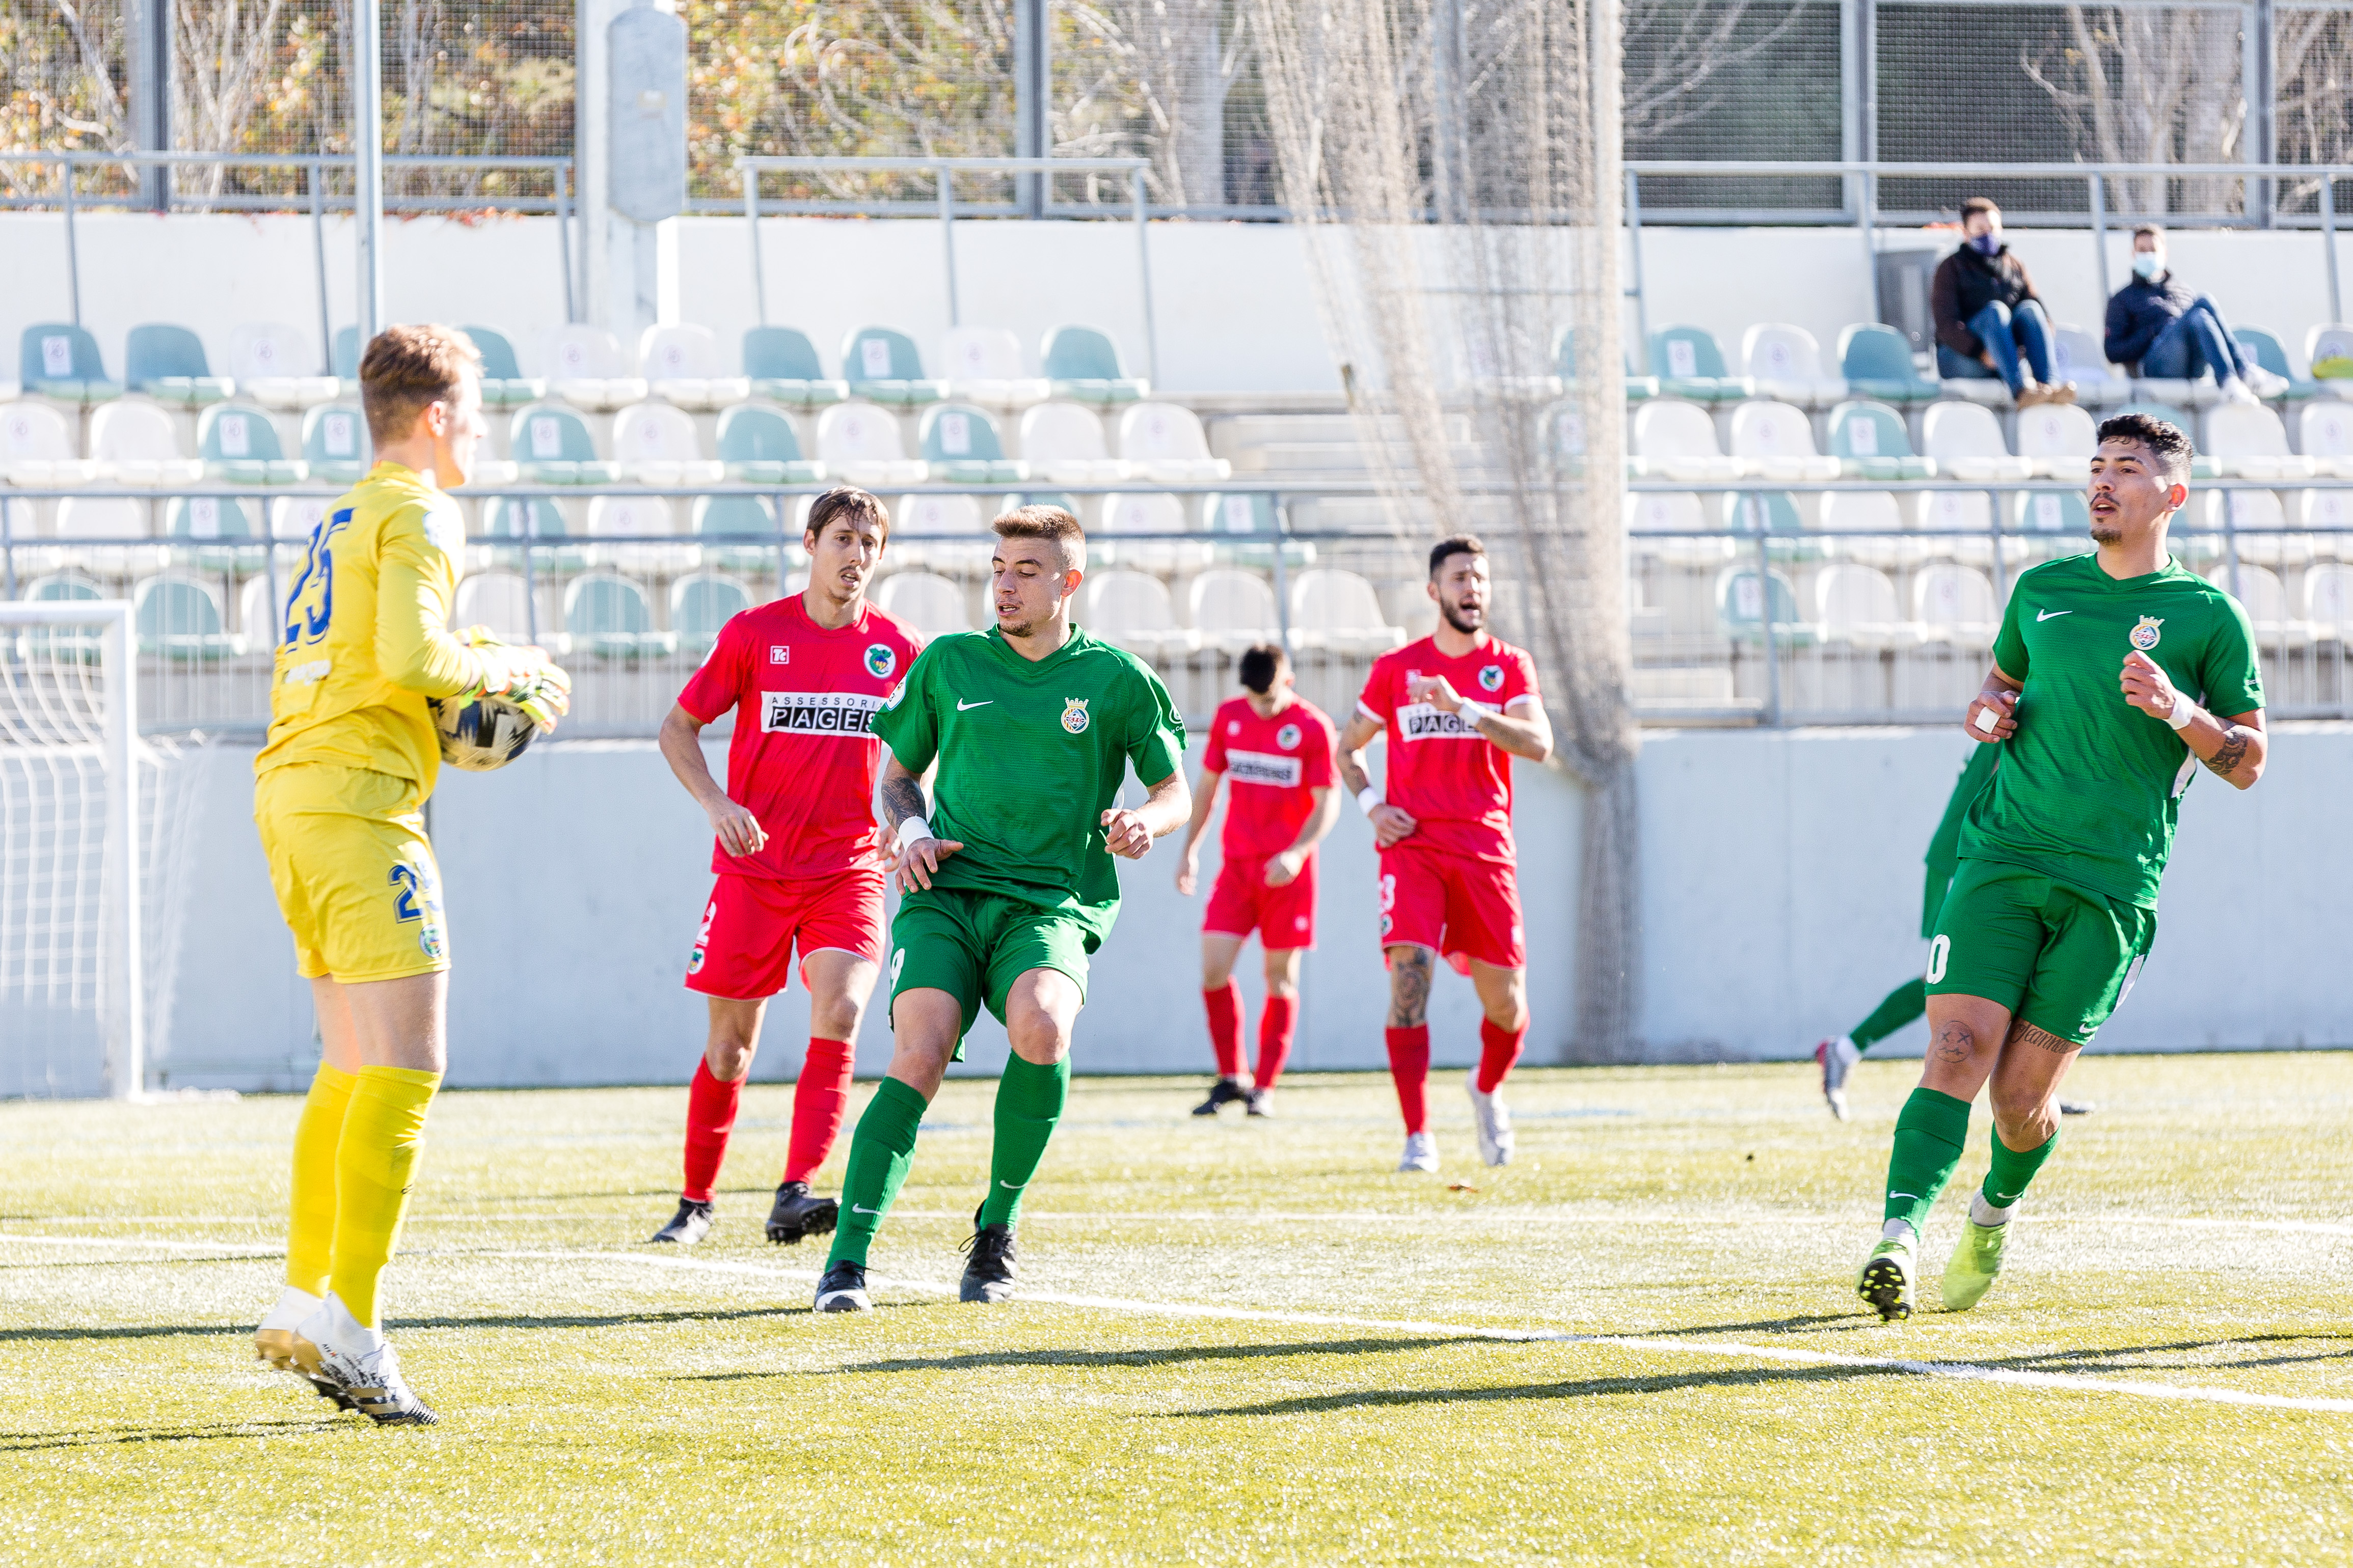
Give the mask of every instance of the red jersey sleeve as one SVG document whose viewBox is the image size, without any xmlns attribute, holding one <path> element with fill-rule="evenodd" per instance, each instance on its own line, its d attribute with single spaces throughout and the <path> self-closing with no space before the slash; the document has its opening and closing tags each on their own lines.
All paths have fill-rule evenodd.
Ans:
<svg viewBox="0 0 2353 1568">
<path fill-rule="evenodd" d="M 1535 668 L 1532 656 L 1525 650 L 1515 650 L 1508 675 L 1505 695 L 1502 705 L 1507 709 L 1522 697 L 1532 698 L 1541 706 L 1541 694 Z"/>
<path fill-rule="evenodd" d="M 1203 753 L 1202 765 L 1206 770 L 1222 773 L 1227 770 L 1227 741 L 1229 715 L 1227 707 L 1222 704 L 1213 715 L 1209 727 L 1209 737 Z"/>
<path fill-rule="evenodd" d="M 1313 743 L 1303 752 L 1302 785 L 1310 789 L 1333 785 L 1335 782 L 1335 752 L 1336 737 L 1329 720 L 1319 712 L 1314 715 L 1312 726 Z"/>
<path fill-rule="evenodd" d="M 746 644 L 743 615 L 738 614 L 724 623 L 709 655 L 678 696 L 678 705 L 704 724 L 712 723 L 738 706 L 745 685 L 744 664 Z"/>
<path fill-rule="evenodd" d="M 1374 661 L 1359 700 L 1359 710 L 1386 724 L 1395 716 L 1398 683 L 1393 655 L 1385 655 Z"/>
</svg>

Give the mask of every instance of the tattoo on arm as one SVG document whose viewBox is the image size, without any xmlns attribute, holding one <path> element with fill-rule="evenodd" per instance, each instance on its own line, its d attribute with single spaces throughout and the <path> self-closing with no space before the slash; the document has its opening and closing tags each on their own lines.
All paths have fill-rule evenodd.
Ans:
<svg viewBox="0 0 2353 1568">
<path fill-rule="evenodd" d="M 1369 785 L 1369 779 L 1358 752 L 1341 752 L 1336 759 L 1339 776 L 1352 797 L 1358 795 Z"/>
<path fill-rule="evenodd" d="M 2077 1043 L 2058 1037 L 2021 1019 L 2014 1019 L 2007 1038 L 2010 1043 L 2028 1045 L 2055 1054 L 2070 1054 L 2081 1048 Z"/>
<path fill-rule="evenodd" d="M 920 779 L 910 776 L 885 779 L 881 786 L 880 796 L 888 818 L 888 825 L 894 835 L 901 824 L 911 818 L 925 815 L 926 805 Z"/>
<path fill-rule="evenodd" d="M 1954 1020 L 1947 1024 L 1937 1036 L 1934 1048 L 1937 1059 L 1947 1064 L 1958 1065 L 1966 1062 L 1973 1053 L 1976 1044 L 1973 1032 L 1964 1024 Z"/>
<path fill-rule="evenodd" d="M 1390 967 L 1392 1002 L 1387 1026 L 1404 1029 L 1419 1026 L 1426 1018 L 1426 1006 L 1431 978 L 1431 955 L 1428 950 L 1417 947 L 1402 947 L 1392 950 Z"/>
<path fill-rule="evenodd" d="M 2205 765 L 2219 776 L 2229 777 L 2244 759 L 2253 737 L 2244 726 L 2226 725 L 2221 744 L 2213 756 L 2205 760 Z"/>
</svg>

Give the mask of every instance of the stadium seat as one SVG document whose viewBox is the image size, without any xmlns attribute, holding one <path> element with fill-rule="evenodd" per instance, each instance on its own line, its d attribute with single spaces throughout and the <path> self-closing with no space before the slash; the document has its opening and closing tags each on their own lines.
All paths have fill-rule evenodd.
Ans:
<svg viewBox="0 0 2353 1568">
<path fill-rule="evenodd" d="M 492 497 L 482 503 L 480 539 L 486 543 L 485 558 L 501 565 L 520 565 L 523 549 L 502 542 L 533 541 L 533 570 L 539 573 L 572 574 L 586 568 L 588 558 L 585 550 L 574 542 L 570 524 L 557 503 L 550 499 Z"/>
<path fill-rule="evenodd" d="M 67 562 L 85 563 L 90 569 L 112 577 L 162 571 L 171 561 L 170 551 L 158 544 L 136 542 L 153 541 L 153 505 L 148 500 L 124 498 L 67 498 L 58 503 L 53 531 Z M 19 571 L 27 570 L 24 552 L 19 552 Z M 99 548 L 77 550 L 74 545 L 93 545 Z"/>
<path fill-rule="evenodd" d="M 56 408 L 30 402 L 18 402 L 0 406 L 0 472 L 14 485 L 28 487 L 59 487 L 94 484 L 100 479 L 99 464 L 79 457 L 74 430 L 65 416 Z"/>
<path fill-rule="evenodd" d="M 2208 410 L 2203 449 L 2214 461 L 2221 477 L 2269 481 L 2305 479 L 2313 476 L 2316 465 L 2308 458 L 2290 453 L 2285 428 L 2278 414 L 2266 405 L 2223 403 Z"/>
<path fill-rule="evenodd" d="M 1220 567 L 1205 571 L 1193 577 L 1187 591 L 1189 619 L 1203 646 L 1234 656 L 1257 644 L 1277 641 L 1281 631 L 1276 598 L 1265 579 L 1251 572 Z"/>
<path fill-rule="evenodd" d="M 1994 515 L 1989 495 L 1980 490 L 1936 490 L 1918 492 L 1912 496 L 1915 529 L 1925 534 L 1947 534 L 1989 535 Z"/>
<path fill-rule="evenodd" d="M 1750 325 L 1742 336 L 1743 368 L 1755 385 L 1757 395 L 1801 407 L 1828 409 L 1848 397 L 1847 383 L 1841 378 L 1826 375 L 1821 367 L 1819 344 L 1811 333 L 1799 326 L 1776 323 Z"/>
<path fill-rule="evenodd" d="M 1565 386 L 1574 384 L 1579 380 L 1579 361 L 1575 327 L 1564 327 L 1554 344 L 1554 362 L 1556 374 Z M 1661 385 L 1659 376 L 1636 374 L 1629 355 L 1622 367 L 1624 396 L 1628 402 L 1640 402 L 1661 395 Z"/>
<path fill-rule="evenodd" d="M 595 497 L 588 504 L 586 532 L 592 538 L 611 539 L 616 537 L 665 539 L 677 532 L 677 510 L 673 500 L 659 496 Z M 691 570 L 698 563 L 698 553 L 692 545 L 638 542 L 593 547 L 592 563 L 611 565 L 641 574 L 667 574 Z"/>
<path fill-rule="evenodd" d="M 2306 361 L 2312 378 L 2321 384 L 2323 392 L 2343 398 L 2353 397 L 2353 324 L 2333 323 L 2314 326 L 2307 331 L 2305 345 Z"/>
<path fill-rule="evenodd" d="M 2304 489 L 2298 501 L 2297 521 L 2302 527 L 2328 532 L 2315 535 L 2316 554 L 2353 560 L 2353 533 L 2334 531 L 2353 531 L 2353 489 Z"/>
<path fill-rule="evenodd" d="M 2337 563 L 2314 564 L 2302 574 L 2302 617 L 2312 628 L 2315 637 L 2343 644 L 2353 640 L 2353 566 Z"/>
<path fill-rule="evenodd" d="M 920 423 L 920 447 L 933 482 L 974 483 L 1015 483 L 1029 477 L 1029 464 L 1006 458 L 997 423 L 989 414 L 971 403 L 939 404 L 925 409 Z"/>
<path fill-rule="evenodd" d="M 522 479 L 528 482 L 552 485 L 615 483 L 620 475 L 617 465 L 599 458 L 588 426 L 577 412 L 556 404 L 547 403 L 528 406 L 514 415 L 510 430 L 510 448 Z"/>
<path fill-rule="evenodd" d="M 1803 411 L 1788 403 L 1759 399 L 1744 403 L 1736 407 L 1731 417 L 1732 456 L 1747 463 L 1753 471 L 1766 479 L 1790 481 L 1835 479 L 1841 475 L 1840 462 L 1817 453 L 1810 420 Z"/>
<path fill-rule="evenodd" d="M 2083 538 L 2088 537 L 2089 515 L 2085 496 L 2081 490 L 2055 491 L 2045 490 L 2020 493 L 2016 504 L 2016 522 L 2021 532 L 2062 534 Z"/>
<path fill-rule="evenodd" d="M 2309 536 L 2288 534 L 2285 510 L 2277 492 L 2266 489 L 2209 490 L 2205 491 L 2205 529 L 2217 533 L 2223 531 L 2226 518 L 2241 560 L 2269 565 L 2308 559 L 2310 552 Z"/>
<path fill-rule="evenodd" d="M 126 485 L 159 485 L 200 481 L 205 475 L 202 462 L 181 455 L 174 417 L 157 404 L 130 399 L 100 406 L 90 416 L 90 455 L 101 472 L 114 482 Z"/>
<path fill-rule="evenodd" d="M 2003 441 L 2000 426 L 1991 410 L 1978 404 L 1947 401 L 1929 405 L 1922 417 L 1922 446 L 1940 474 L 1961 479 L 1982 480 L 2022 479 L 2031 476 L 2035 467 L 2031 459 L 2011 455 Z"/>
<path fill-rule="evenodd" d="M 301 483 L 307 476 L 307 464 L 285 456 L 275 424 L 262 408 L 231 403 L 206 408 L 197 423 L 197 447 L 206 477 L 238 486 Z"/>
<path fill-rule="evenodd" d="M 340 383 L 340 395 L 356 395 L 362 350 L 357 327 L 344 326 L 334 331 L 330 346 L 330 372 Z"/>
<path fill-rule="evenodd" d="M 1976 649 L 1990 648 L 1999 627 L 2000 610 L 1990 582 L 1983 573 L 1968 566 L 1940 563 L 1923 567 L 1913 578 L 1913 618 L 1922 640 Z"/>
<path fill-rule="evenodd" d="M 876 604 L 885 612 L 909 623 L 927 639 L 972 629 L 964 592 L 953 580 L 926 572 L 900 572 L 884 577 L 876 591 Z"/>
<path fill-rule="evenodd" d="M 337 484 L 352 484 L 364 477 L 372 465 L 370 443 L 364 416 L 356 402 L 319 405 L 306 413 L 303 422 L 303 458 L 312 479 Z"/>
<path fill-rule="evenodd" d="M 2353 479 L 2353 410 L 2336 399 L 2314 400 L 2301 410 L 2299 420 L 2300 445 L 2303 455 L 2314 463 L 2316 473 L 2341 479 Z"/>
<path fill-rule="evenodd" d="M 887 410 L 870 402 L 853 401 L 828 407 L 819 416 L 817 432 L 818 456 L 829 477 L 871 489 L 926 482 L 931 474 L 926 462 L 905 456 L 898 420 Z"/>
<path fill-rule="evenodd" d="M 1830 447 L 1844 477 L 1888 480 L 1915 479 L 1936 477 L 1935 462 L 1914 455 L 1902 415 L 1876 402 L 1849 401 L 1833 409 L 1830 420 Z"/>
<path fill-rule="evenodd" d="M 1739 478 L 1747 467 L 1738 459 L 1721 453 L 1713 419 L 1700 405 L 1679 399 L 1663 399 L 1644 403 L 1633 415 L 1630 445 L 1644 473 L 1684 482 L 1702 482 Z"/>
<path fill-rule="evenodd" d="M 2260 328 L 2242 327 L 2233 330 L 2240 348 L 2255 359 L 2257 365 L 2288 384 L 2280 400 L 2285 402 L 2302 402 L 2324 394 L 2326 389 L 2308 378 L 2298 378 L 2293 373 L 2284 347 L 2274 334 Z"/>
<path fill-rule="evenodd" d="M 1178 496 L 1164 493 L 1133 493 L 1104 497 L 1098 531 L 1107 534 L 1137 533 L 1182 533 L 1187 531 L 1183 500 Z"/>
<path fill-rule="evenodd" d="M 1715 589 L 1719 631 L 1739 642 L 1759 642 L 1763 639 L 1767 610 L 1767 591 L 1754 567 L 1734 567 L 1720 574 Z M 1779 646 L 1793 647 L 1812 642 L 1815 628 L 1799 619 L 1796 589 L 1788 577 L 1778 570 L 1769 574 L 1769 601 L 1773 637 Z"/>
<path fill-rule="evenodd" d="M 521 406 L 543 399 L 546 395 L 545 380 L 523 376 L 510 340 L 494 329 L 480 326 L 463 326 L 459 331 L 472 342 L 481 358 L 482 399 L 486 407 Z"/>
<path fill-rule="evenodd" d="M 643 401 L 649 391 L 644 378 L 632 374 L 618 339 L 607 330 L 574 322 L 553 330 L 544 339 L 545 378 L 552 395 L 578 407 L 603 412 Z"/>
<path fill-rule="evenodd" d="M 2057 382 L 2074 382 L 2078 405 L 2095 408 L 2111 406 L 2130 401 L 2130 383 L 2106 360 L 2100 340 L 2079 327 L 2054 325 L 2052 331 L 2052 375 Z"/>
<path fill-rule="evenodd" d="M 237 592 L 237 631 L 245 637 L 248 649 L 255 652 L 273 651 L 280 633 L 277 624 L 279 606 L 271 603 L 272 584 L 269 574 L 258 574 L 248 578 Z M 290 585 L 281 578 L 275 589 L 281 595 L 287 593 Z"/>
<path fill-rule="evenodd" d="M 638 367 L 653 395 L 684 409 L 712 410 L 744 401 L 753 394 L 749 376 L 727 374 L 716 337 L 708 328 L 691 324 L 648 327 L 640 336 Z"/>
<path fill-rule="evenodd" d="M 1691 492 L 1641 492 L 1628 495 L 1626 506 L 1628 527 L 1639 550 L 1679 565 L 1713 566 L 1731 559 L 1737 548 L 1731 539 L 1700 536 L 1712 526 L 1700 497 Z"/>
<path fill-rule="evenodd" d="M 227 369 L 237 391 L 266 408 L 301 409 L 343 396 L 342 384 L 334 374 L 320 373 L 319 363 L 307 339 L 299 328 L 271 323 L 240 325 L 231 331 Z"/>
<path fill-rule="evenodd" d="M 797 431 L 789 416 L 774 408 L 745 402 L 722 412 L 717 424 L 718 458 L 725 479 L 736 482 L 764 484 L 798 484 L 822 481 L 825 474 L 824 465 L 804 459 Z"/>
<path fill-rule="evenodd" d="M 1059 400 L 1035 405 L 1022 413 L 1018 427 L 1022 455 L 1033 475 L 1060 484 L 1092 484 L 1121 481 L 1129 478 L 1129 465 L 1108 455 L 1102 422 L 1093 411 L 1074 402 Z"/>
<path fill-rule="evenodd" d="M 1325 649 L 1345 655 L 1377 654 L 1401 646 L 1408 640 L 1402 628 L 1388 625 L 1372 583 L 1354 571 L 1315 567 L 1298 574 L 1290 586 L 1290 621 L 1294 641 L 1303 647 Z"/>
<path fill-rule="evenodd" d="M 126 340 L 125 380 L 129 388 L 175 407 L 199 407 L 228 399 L 235 388 L 231 378 L 213 376 L 201 340 L 185 327 L 151 322 L 132 328 Z"/>
<path fill-rule="evenodd" d="M 725 476 L 723 463 L 703 457 L 693 416 L 670 404 L 649 401 L 625 408 L 615 415 L 612 440 L 614 465 L 625 481 L 659 487 L 680 487 L 718 482 Z"/>
<path fill-rule="evenodd" d="M 2232 568 L 2225 563 L 2211 569 L 2204 574 L 2212 584 L 2234 595 L 2247 613 L 2258 641 L 2287 646 L 2306 646 L 2315 638 L 2311 623 L 2292 617 L 2287 595 L 2278 574 L 2268 567 L 2241 561 L 2234 590 Z"/>
<path fill-rule="evenodd" d="M 522 574 L 503 569 L 470 574 L 459 584 L 449 622 L 454 629 L 482 626 L 501 641 L 521 645 L 533 643 L 554 655 L 570 652 L 570 638 L 561 631 L 559 615 L 544 613 L 533 616 L 528 583 Z"/>
<path fill-rule="evenodd" d="M 1917 544 L 1894 536 L 1905 532 L 1903 510 L 1895 495 L 1887 491 L 1841 491 L 1823 494 L 1819 531 L 1827 536 L 1831 551 L 1862 563 L 1888 567 L 1916 558 L 1920 552 Z"/>
<path fill-rule="evenodd" d="M 123 395 L 123 385 L 107 378 L 96 342 L 87 331 L 68 323 L 46 322 L 26 326 L 20 338 L 20 381 L 24 394 L 83 406 L 111 400 Z"/>
<path fill-rule="evenodd" d="M 902 529 L 911 534 L 938 535 L 975 540 L 990 539 L 987 514 L 980 499 L 966 495 L 922 494 L 902 496 L 893 515 L 894 533 Z"/>
<path fill-rule="evenodd" d="M 1722 527 L 1752 536 L 1760 532 L 1795 536 L 1805 530 L 1796 498 L 1784 491 L 1739 491 L 1723 495 L 1719 510 Z"/>
<path fill-rule="evenodd" d="M 1650 363 L 1659 381 L 1661 396 L 1706 403 L 1738 401 L 1757 395 L 1754 382 L 1748 377 L 1730 375 L 1722 351 L 1712 332 L 1696 326 L 1670 326 L 1651 333 Z"/>
<path fill-rule="evenodd" d="M 573 580 L 565 590 L 564 626 L 575 647 L 609 660 L 631 660 L 675 653 L 678 644 L 676 633 L 655 629 L 651 606 L 643 586 L 632 579 L 611 572 L 590 572 Z"/>
<path fill-rule="evenodd" d="M 307 541 L 324 521 L 334 498 L 312 495 L 279 497 L 271 500 L 269 515 L 270 538 L 281 541 Z"/>
<path fill-rule="evenodd" d="M 1216 481 L 1230 477 L 1231 464 L 1211 456 L 1199 418 L 1188 409 L 1170 403 L 1142 402 L 1129 407 L 1119 416 L 1119 455 L 1135 477 L 1158 482 L 1185 483 Z"/>
<path fill-rule="evenodd" d="M 942 341 L 941 362 L 952 397 L 996 408 L 1016 410 L 1039 403 L 1055 395 L 1047 377 L 1024 375 L 1018 340 L 1011 331 L 997 328 L 959 327 L 951 329 Z"/>
<path fill-rule="evenodd" d="M 265 562 L 262 530 L 248 501 L 233 498 L 195 497 L 172 500 L 166 511 L 166 536 L 182 548 L 174 552 L 206 572 L 260 571 Z"/>
<path fill-rule="evenodd" d="M 1263 492 L 1222 494 L 1205 497 L 1202 503 L 1202 531 L 1222 534 L 1276 533 L 1279 521 L 1274 496 Z"/>
<path fill-rule="evenodd" d="M 1900 405 L 1933 401 L 1941 394 L 1940 383 L 1922 377 L 1915 366 L 1908 339 L 1894 328 L 1877 323 L 1855 323 L 1841 330 L 1839 353 L 1841 372 L 1852 397 Z"/>
<path fill-rule="evenodd" d="M 2044 403 L 2017 413 L 2017 453 L 2037 477 L 2083 481 L 2088 478 L 2088 463 L 2097 446 L 2096 421 L 2081 406 Z"/>
<path fill-rule="evenodd" d="M 917 406 L 944 400 L 949 394 L 946 382 L 926 377 L 917 347 L 906 334 L 887 328 L 869 327 L 851 331 L 845 339 L 840 357 L 851 397 L 895 407 Z"/>
<path fill-rule="evenodd" d="M 753 605 L 751 591 L 739 580 L 718 573 L 701 572 L 677 578 L 669 592 L 670 620 L 682 650 L 699 661 L 707 657 L 727 620 Z"/>
<path fill-rule="evenodd" d="M 140 581 L 133 592 L 133 618 L 140 652 L 181 660 L 211 661 L 243 654 L 247 639 L 226 631 L 219 592 L 209 584 L 189 576 L 168 573 Z"/>
<path fill-rule="evenodd" d="M 1160 578 L 1134 570 L 1112 569 L 1090 575 L 1085 584 L 1080 624 L 1090 631 L 1149 660 L 1191 652 L 1202 645 L 1198 633 L 1177 626 L 1169 592 Z"/>
<path fill-rule="evenodd" d="M 824 376 L 816 349 L 807 337 L 795 328 L 762 326 L 746 330 L 742 342 L 743 366 L 754 395 L 800 408 L 818 408 L 843 401 L 849 395 L 846 383 Z"/>
<path fill-rule="evenodd" d="M 2223 401 L 2219 383 L 2210 374 L 2195 379 L 2136 376 L 2129 383 L 2132 399 L 2137 403 L 2158 403 L 2183 408 L 2209 408 Z"/>
<path fill-rule="evenodd" d="M 695 499 L 691 512 L 692 533 L 703 542 L 701 549 L 701 563 L 735 572 L 765 572 L 778 568 L 781 554 L 799 556 L 799 537 L 779 534 L 773 506 L 767 497 L 734 496 L 702 496 Z"/>
<path fill-rule="evenodd" d="M 1111 495 L 1102 499 L 1098 521 L 1091 535 L 1102 542 L 1103 561 L 1164 573 L 1195 570 L 1207 565 L 1214 559 L 1214 546 L 1206 540 L 1175 537 L 1191 532 L 1185 500 L 1169 493 Z M 1122 537 L 1148 533 L 1159 537 L 1142 539 Z"/>
<path fill-rule="evenodd" d="M 1139 401 L 1150 394 L 1150 382 L 1127 375 L 1115 343 L 1103 332 L 1085 326 L 1063 325 L 1048 331 L 1041 347 L 1042 370 L 1052 397 L 1078 403 L 1106 406 Z"/>
<path fill-rule="evenodd" d="M 1910 625 L 1901 616 L 1894 585 L 1884 573 L 1870 565 L 1838 563 L 1823 567 L 1814 580 L 1817 618 L 1822 642 L 1883 649 L 1915 641 Z"/>
<path fill-rule="evenodd" d="M 22 648 L 19 656 L 27 660 L 94 665 L 103 658 L 103 631 L 96 626 L 51 627 L 33 626 L 25 629 L 20 643 L 0 637 L 0 658 L 11 657 L 12 647 Z M 84 603 L 104 599 L 108 595 L 99 584 L 81 573 L 68 571 L 37 576 L 22 584 L 18 602 L 29 604 Z"/>
</svg>

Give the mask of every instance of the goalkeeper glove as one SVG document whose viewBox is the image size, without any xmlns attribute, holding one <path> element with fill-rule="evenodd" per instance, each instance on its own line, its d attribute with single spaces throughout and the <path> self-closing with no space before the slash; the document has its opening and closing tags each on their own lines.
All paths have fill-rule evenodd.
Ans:
<svg viewBox="0 0 2353 1568">
<path fill-rule="evenodd" d="M 484 672 L 482 683 L 469 697 L 499 696 L 523 710 L 543 729 L 553 730 L 557 721 L 568 711 L 570 687 L 569 676 L 537 647 L 508 646 L 495 637 L 486 627 L 477 626 L 459 635 L 461 639 L 481 658 Z"/>
</svg>

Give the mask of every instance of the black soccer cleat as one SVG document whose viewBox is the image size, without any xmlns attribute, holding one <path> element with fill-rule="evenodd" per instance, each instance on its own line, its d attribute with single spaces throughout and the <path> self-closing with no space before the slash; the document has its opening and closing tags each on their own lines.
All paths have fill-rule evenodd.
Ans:
<svg viewBox="0 0 2353 1568">
<path fill-rule="evenodd" d="M 976 1210 L 975 1233 L 962 1247 L 970 1256 L 960 1283 L 959 1298 L 962 1302 L 993 1304 L 1004 1302 L 1013 1296 L 1016 1248 L 1012 1226 L 1008 1224 L 981 1225 Z"/>
<path fill-rule="evenodd" d="M 820 1312 L 865 1312 L 873 1310 L 866 1287 L 866 1271 L 864 1266 L 846 1260 L 835 1263 L 828 1268 L 817 1286 L 812 1310 Z"/>
<path fill-rule="evenodd" d="M 1214 1117 L 1223 1106 L 1229 1104 L 1247 1103 L 1251 1094 L 1235 1079 L 1220 1077 L 1216 1081 L 1205 1100 L 1194 1109 L 1192 1115 L 1202 1117 Z"/>
<path fill-rule="evenodd" d="M 2092 1102 L 2067 1101 L 2063 1100 L 2058 1102 L 2058 1109 L 2063 1116 L 2083 1116 L 2092 1114 L 2096 1107 Z"/>
<path fill-rule="evenodd" d="M 670 1220 L 649 1238 L 649 1242 L 685 1246 L 696 1244 L 710 1232 L 716 1208 L 712 1201 L 681 1198 L 677 1212 Z"/>
<path fill-rule="evenodd" d="M 811 1197 L 806 1182 L 787 1182 L 779 1186 L 765 1230 L 770 1242 L 793 1246 L 807 1237 L 830 1234 L 836 1227 L 839 1207 L 837 1199 Z"/>
</svg>

